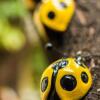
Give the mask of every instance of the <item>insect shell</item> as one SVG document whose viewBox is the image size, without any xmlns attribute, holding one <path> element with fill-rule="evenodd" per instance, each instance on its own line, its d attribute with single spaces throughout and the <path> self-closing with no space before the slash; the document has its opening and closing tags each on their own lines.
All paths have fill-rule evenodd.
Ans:
<svg viewBox="0 0 100 100">
<path fill-rule="evenodd" d="M 41 91 L 40 89 L 41 95 L 41 100 L 79 100 L 85 96 L 90 89 L 92 84 L 92 77 L 90 72 L 87 66 L 81 61 L 77 58 L 67 58 L 65 59 L 61 59 L 57 61 L 52 64 L 44 71 L 42 76 L 40 86 L 41 84 Z"/>
<path fill-rule="evenodd" d="M 43 1 L 40 5 L 39 13 L 40 19 L 42 23 L 43 24 L 51 29 L 55 30 L 56 31 L 65 31 L 69 24 L 75 11 L 75 5 L 74 0 L 43 0 Z"/>
</svg>

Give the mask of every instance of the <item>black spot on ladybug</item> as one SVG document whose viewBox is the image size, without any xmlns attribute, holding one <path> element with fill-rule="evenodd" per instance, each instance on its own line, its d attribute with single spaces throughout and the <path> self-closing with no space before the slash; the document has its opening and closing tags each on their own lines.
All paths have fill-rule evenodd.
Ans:
<svg viewBox="0 0 100 100">
<path fill-rule="evenodd" d="M 41 91 L 44 92 L 45 92 L 46 88 L 47 90 L 48 82 L 48 77 L 44 77 L 46 78 L 43 78 L 41 85 Z"/>
</svg>

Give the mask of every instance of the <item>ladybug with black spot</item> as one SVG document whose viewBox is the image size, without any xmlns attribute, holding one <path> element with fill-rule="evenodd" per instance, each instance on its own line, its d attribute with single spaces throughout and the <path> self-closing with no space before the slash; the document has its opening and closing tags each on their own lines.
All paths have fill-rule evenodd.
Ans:
<svg viewBox="0 0 100 100">
<path fill-rule="evenodd" d="M 65 60 L 65 58 L 58 60 L 53 63 L 43 72 L 40 84 L 41 90 L 40 89 L 41 95 L 41 100 L 79 100 L 85 96 L 88 92 L 92 86 L 92 76 L 88 67 L 85 65 L 80 56 L 79 56 L 75 58 L 66 58 Z"/>
<path fill-rule="evenodd" d="M 42 2 L 39 2 L 41 3 L 37 6 L 33 15 L 33 21 L 36 29 L 40 36 L 44 41 L 48 41 L 48 39 L 54 41 L 58 39 L 57 43 L 58 41 L 59 43 L 59 38 L 61 41 L 61 38 L 68 28 L 71 21 L 75 12 L 75 1 L 73 0 L 42 0 Z"/>
</svg>

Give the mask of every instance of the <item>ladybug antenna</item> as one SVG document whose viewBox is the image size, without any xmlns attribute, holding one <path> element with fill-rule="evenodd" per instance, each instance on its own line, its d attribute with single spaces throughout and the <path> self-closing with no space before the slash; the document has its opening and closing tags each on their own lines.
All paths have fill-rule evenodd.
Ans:
<svg viewBox="0 0 100 100">
<path fill-rule="evenodd" d="M 67 53 L 63 53 L 55 47 L 54 47 L 52 43 L 48 42 L 50 43 L 47 43 L 45 46 L 46 50 L 51 51 L 57 52 L 57 53 L 61 55 L 65 58 L 67 57 Z"/>
</svg>

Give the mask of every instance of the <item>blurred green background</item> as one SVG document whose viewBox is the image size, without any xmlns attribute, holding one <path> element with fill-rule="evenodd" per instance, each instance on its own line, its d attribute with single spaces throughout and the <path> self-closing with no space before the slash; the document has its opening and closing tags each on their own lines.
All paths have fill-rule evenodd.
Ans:
<svg viewBox="0 0 100 100">
<path fill-rule="evenodd" d="M 27 4 L 28 0 L 0 0 L 0 100 L 38 100 L 40 99 L 39 90 L 39 83 L 41 75 L 44 69 L 48 64 L 48 62 L 41 43 L 40 39 L 35 30 L 33 26 L 31 15 L 29 10 L 32 9 L 33 11 L 35 5 L 33 2 L 30 9 L 30 2 L 28 6 Z"/>
</svg>

